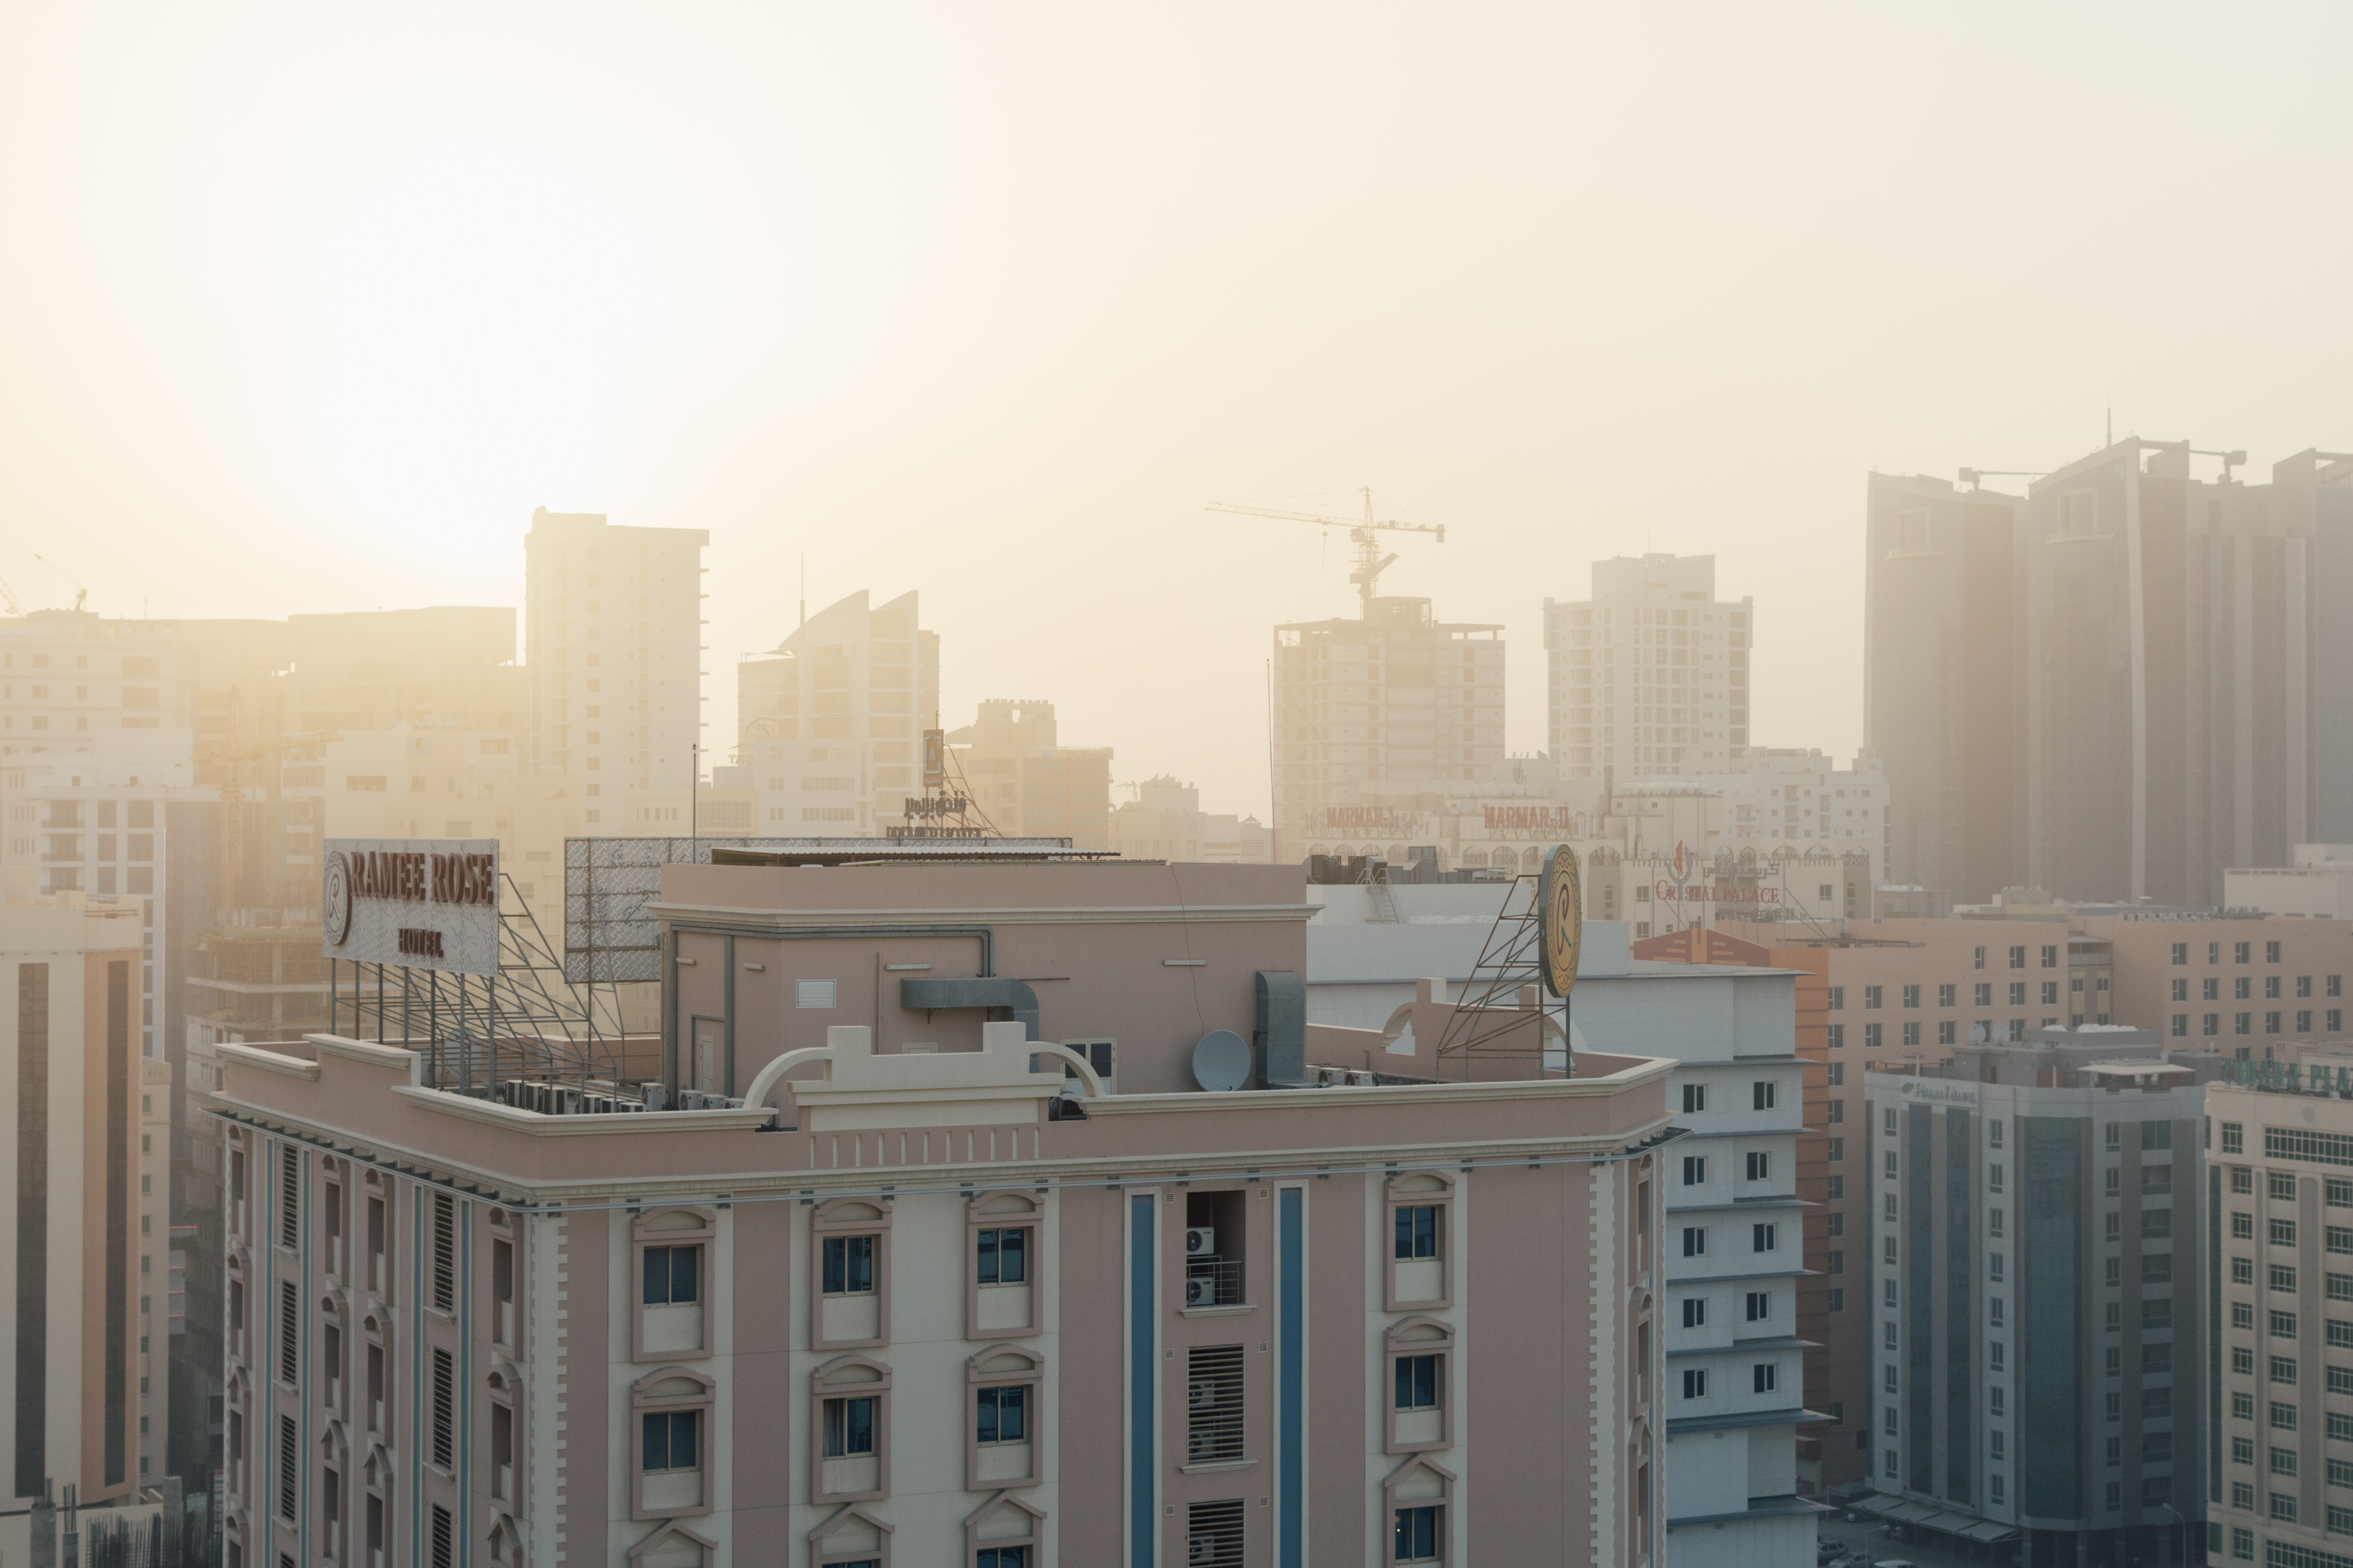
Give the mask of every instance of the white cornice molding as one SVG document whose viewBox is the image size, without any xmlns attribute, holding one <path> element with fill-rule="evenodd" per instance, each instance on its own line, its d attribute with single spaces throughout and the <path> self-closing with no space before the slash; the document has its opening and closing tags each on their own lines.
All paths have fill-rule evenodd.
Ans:
<svg viewBox="0 0 2353 1568">
<path fill-rule="evenodd" d="M 844 926 L 1058 925 L 1070 924 L 1306 922 L 1320 910 L 1320 904 L 1041 907 L 991 909 L 788 910 L 681 904 L 649 900 L 643 908 L 647 914 L 675 922 L 702 921 L 778 930 Z"/>
<path fill-rule="evenodd" d="M 319 1079 L 322 1066 L 315 1060 L 308 1061 L 248 1046 L 224 1041 L 213 1047 L 216 1053 L 239 1064 L 314 1083 Z"/>
</svg>

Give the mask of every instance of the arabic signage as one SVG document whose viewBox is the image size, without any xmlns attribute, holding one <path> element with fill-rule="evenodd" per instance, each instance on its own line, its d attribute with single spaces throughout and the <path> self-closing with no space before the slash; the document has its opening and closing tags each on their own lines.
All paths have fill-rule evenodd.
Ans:
<svg viewBox="0 0 2353 1568">
<path fill-rule="evenodd" d="M 1379 837 L 1411 837 L 1419 835 L 1421 818 L 1418 814 L 1377 806 L 1326 806 L 1322 811 L 1323 825 L 1321 831 L 1336 835 Z"/>
<path fill-rule="evenodd" d="M 2250 1087 L 2308 1092 L 2353 1093 L 2353 1068 L 2340 1063 L 2316 1062 L 2307 1063 L 2232 1059 L 2221 1062 L 2221 1075 L 2227 1082 Z"/>
<path fill-rule="evenodd" d="M 499 856 L 497 840 L 332 840 L 327 841 L 322 889 L 322 951 L 329 958 L 488 976 L 497 973 L 499 953 Z"/>
<path fill-rule="evenodd" d="M 1778 905 L 1780 888 L 1757 886 L 1694 884 L 1689 880 L 1700 868 L 1687 853 L 1685 846 L 1680 839 L 1668 861 L 1669 876 L 1654 880 L 1651 897 L 1658 901 L 1677 903 L 1693 902 L 1725 904 Z"/>
</svg>

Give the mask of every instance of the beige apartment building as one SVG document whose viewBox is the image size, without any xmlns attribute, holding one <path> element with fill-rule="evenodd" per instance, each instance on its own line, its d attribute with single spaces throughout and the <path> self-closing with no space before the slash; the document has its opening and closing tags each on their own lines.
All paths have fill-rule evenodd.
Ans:
<svg viewBox="0 0 2353 1568">
<path fill-rule="evenodd" d="M 1319 1043 L 1300 1005 L 1306 889 L 1294 868 L 1071 864 L 665 867 L 659 901 L 666 1009 L 681 1025 L 658 1100 L 609 1082 L 576 1106 L 530 1086 L 482 1099 L 432 1077 L 425 1054 L 330 1035 L 224 1049 L 230 1179 L 228 1559 L 718 1568 L 755 1560 L 786 1568 L 1071 1568 L 1100 1563 L 1276 1564 L 1577 1561 L 1618 1568 L 1662 1562 L 1666 1360 L 1655 1306 L 1671 1061 L 1588 1051 L 1569 1077 L 1535 1064 L 1467 1082 L 1308 1086 Z M 1673 1407 L 1745 1440 L 1746 1378 Z M 1730 1519 L 1753 1513 L 1746 1464 L 1700 1480 Z M 675 1091 L 715 1079 L 724 1100 L 673 1110 Z"/>
<path fill-rule="evenodd" d="M 12 1137 L 0 1253 L 14 1332 L 0 1368 L 0 1390 L 14 1415 L 0 1436 L 15 1511 L 71 1483 L 89 1504 L 129 1500 L 142 1485 L 160 1479 L 171 1335 L 168 1226 L 159 1219 L 169 1187 L 168 1147 L 155 1142 L 169 1121 L 168 1069 L 140 1058 L 137 1016 L 142 923 L 137 902 L 65 892 L 37 895 L 29 869 L 0 871 L 0 1024 L 8 1043 L 0 1085 Z"/>
<path fill-rule="evenodd" d="M 1856 1310 L 1869 1280 L 1848 1278 L 1862 1267 L 1870 1176 L 1863 1137 L 1865 1075 L 1879 1068 L 1940 1065 L 1973 1041 L 2018 1041 L 2039 1030 L 2100 1026 L 2150 1029 L 2166 1050 L 2216 1048 L 2223 1058 L 2290 1061 L 2345 1030 L 2344 977 L 2353 971 L 2353 921 L 2077 917 L 2071 920 L 1948 919 L 1719 924 L 1719 932 L 1754 945 L 1778 965 L 1820 975 L 1822 1030 L 1820 1105 L 1809 1107 L 1808 1124 L 1820 1132 L 1800 1161 L 1820 1172 L 1820 1251 L 1823 1310 L 1820 1335 L 1829 1378 L 1814 1406 L 1841 1417 L 1820 1438 L 1823 1485 L 1858 1479 L 1867 1456 L 1869 1391 L 1855 1380 L 1870 1366 L 1867 1314 Z"/>
<path fill-rule="evenodd" d="M 613 526 L 603 514 L 558 514 L 540 508 L 525 538 L 529 766 L 535 773 L 573 774 L 584 781 L 584 816 L 592 834 L 603 826 L 603 798 L 608 792 L 662 790 L 685 795 L 705 759 L 702 756 L 702 552 L 710 538 L 704 530 Z"/>
<path fill-rule="evenodd" d="M 905 798 L 923 793 L 921 733 L 939 725 L 939 648 L 937 634 L 921 629 L 919 595 L 911 591 L 876 607 L 860 590 L 811 616 L 769 654 L 744 658 L 738 665 L 737 765 L 747 769 L 754 796 L 753 834 L 768 837 L 849 837 L 877 836 L 882 825 L 902 820 Z"/>
<path fill-rule="evenodd" d="M 1363 619 L 1288 624 L 1274 629 L 1272 683 L 1274 857 L 1296 861 L 1310 840 L 1334 836 L 1334 823 L 1347 822 L 1353 837 L 1385 837 L 1377 825 L 1386 814 L 1434 808 L 1444 795 L 1503 761 L 1505 648 L 1500 624 L 1439 623 L 1427 598 L 1376 597 Z"/>
<path fill-rule="evenodd" d="M 1198 788 L 1164 773 L 1135 785 L 1136 796 L 1110 812 L 1109 847 L 1123 858 L 1231 864 L 1260 864 L 1269 860 L 1268 833 L 1257 817 L 1203 812 Z"/>
<path fill-rule="evenodd" d="M 1755 629 L 1753 600 L 1720 601 L 1715 596 L 1715 557 L 1653 553 L 1593 563 L 1591 598 L 1574 602 L 1544 601 L 1544 626 L 1548 673 L 1548 747 L 1570 780 L 1721 772 L 1750 744 L 1750 661 Z"/>
<path fill-rule="evenodd" d="M 1051 702 L 989 699 L 979 703 L 975 723 L 947 735 L 965 787 L 997 829 L 1009 837 L 1070 837 L 1078 849 L 1111 847 L 1111 748 L 1062 747 Z"/>
</svg>

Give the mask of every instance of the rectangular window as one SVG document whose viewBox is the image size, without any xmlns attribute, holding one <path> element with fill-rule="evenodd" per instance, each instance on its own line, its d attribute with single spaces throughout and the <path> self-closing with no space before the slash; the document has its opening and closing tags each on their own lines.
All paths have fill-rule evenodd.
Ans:
<svg viewBox="0 0 2353 1568">
<path fill-rule="evenodd" d="M 280 1415 L 279 1422 L 278 1485 L 279 1511 L 281 1518 L 290 1521 L 296 1519 L 301 1489 L 301 1468 L 299 1461 L 299 1437 L 295 1419 L 290 1415 Z"/>
<path fill-rule="evenodd" d="M 1695 1297 L 1683 1299 L 1681 1304 L 1683 1326 L 1687 1330 L 1704 1326 L 1706 1320 L 1706 1299 Z"/>
<path fill-rule="evenodd" d="M 1864 1028 L 1864 1047 L 1868 1050 L 1880 1048 L 1883 1042 L 1883 1025 L 1876 1023 L 1868 1023 Z"/>
<path fill-rule="evenodd" d="M 2296 1225 L 2293 1218 L 2269 1217 L 2267 1224 L 2267 1235 L 2271 1246 L 2291 1247 L 2296 1246 Z M 2283 1195 L 2276 1190 L 2278 1184 L 2274 1183 L 2273 1196 L 2276 1199 Z M 2290 1182 L 2288 1197 L 2293 1195 L 2293 1184 Z"/>
<path fill-rule="evenodd" d="M 1753 1393 L 1763 1394 L 1775 1392 L 1778 1384 L 1778 1368 L 1776 1363 L 1753 1363 L 1752 1372 Z"/>
<path fill-rule="evenodd" d="M 1757 1253 L 1767 1253 L 1777 1249 L 1778 1240 L 1778 1226 L 1773 1223 L 1757 1223 L 1752 1226 L 1752 1250 Z"/>
<path fill-rule="evenodd" d="M 1244 1386 L 1245 1347 L 1236 1344 L 1193 1348 L 1187 1351 L 1187 1463 L 1198 1464 L 1237 1460 L 1245 1458 Z"/>
<path fill-rule="evenodd" d="M 1866 1010 L 1877 1010 L 1883 1007 L 1883 987 L 1880 985 L 1866 985 L 1864 1005 Z"/>
<path fill-rule="evenodd" d="M 2270 1427 L 2275 1430 L 2292 1431 L 2297 1428 L 2297 1414 L 2295 1405 L 2274 1401 L 2269 1404 L 2268 1414 Z"/>
<path fill-rule="evenodd" d="M 822 1247 L 822 1292 L 828 1295 L 871 1293 L 875 1289 L 873 1265 L 876 1238 L 873 1235 L 824 1237 Z"/>
<path fill-rule="evenodd" d="M 1770 1156 L 1768 1152 L 1750 1152 L 1746 1157 L 1746 1180 L 1753 1182 L 1770 1180 Z"/>
<path fill-rule="evenodd" d="M 649 1474 L 698 1469 L 700 1466 L 700 1411 L 672 1411 L 645 1414 L 642 1418 L 643 1470 Z"/>
<path fill-rule="evenodd" d="M 2297 1364 L 2295 1358 L 2274 1355 L 2268 1358 L 2269 1380 L 2275 1384 L 2293 1385 L 2297 1382 Z"/>
<path fill-rule="evenodd" d="M 1682 1107 L 1683 1114 L 1699 1114 L 1706 1111 L 1706 1086 L 1702 1083 L 1687 1083 L 1682 1085 Z"/>
<path fill-rule="evenodd" d="M 1842 1049 L 1844 1046 L 1844 1026 L 1841 1024 L 1831 1024 L 1827 1026 L 1827 1048 L 1834 1050 Z"/>
<path fill-rule="evenodd" d="M 454 1311 L 456 1295 L 456 1252 L 454 1199 L 450 1194 L 436 1193 L 432 1201 L 432 1258 L 431 1305 L 441 1311 Z"/>
<path fill-rule="evenodd" d="M 1705 1184 L 1707 1162 L 1705 1156 L 1684 1156 L 1682 1163 L 1683 1184 L 1686 1186 L 1698 1186 Z"/>
<path fill-rule="evenodd" d="M 700 1246 L 678 1246 L 674 1247 L 649 1247 L 644 1249 L 643 1303 L 649 1306 L 693 1303 L 699 1300 Z"/>
<path fill-rule="evenodd" d="M 1771 1297 L 1768 1291 L 1752 1291 L 1746 1293 L 1746 1321 L 1752 1322 L 1767 1321 L 1769 1317 Z"/>
<path fill-rule="evenodd" d="M 1938 986 L 1938 1006 L 1947 1008 L 1957 1005 L 1957 985 L 1945 984 Z"/>
<path fill-rule="evenodd" d="M 1683 1227 L 1682 1234 L 1682 1243 L 1683 1256 L 1689 1258 L 1705 1256 L 1707 1230 L 1704 1227 Z"/>
<path fill-rule="evenodd" d="M 2012 969 L 2022 969 L 2026 967 L 2026 948 L 2021 945 L 2013 945 L 2008 949 L 2008 966 Z"/>
<path fill-rule="evenodd" d="M 1827 988 L 1827 1009 L 1831 1011 L 1839 1011 L 1844 1009 L 1844 986 L 1834 985 Z"/>
<path fill-rule="evenodd" d="M 2221 1152 L 2226 1154 L 2239 1154 L 2243 1152 L 2243 1122 L 2225 1121 L 2221 1124 Z"/>
<path fill-rule="evenodd" d="M 1682 1375 L 1683 1398 L 1688 1400 L 1704 1398 L 1707 1393 L 1707 1371 L 1703 1369 L 1685 1369 Z"/>
<path fill-rule="evenodd" d="M 2297 1269 L 2292 1266 L 2274 1264 L 2268 1267 L 2268 1279 L 2271 1291 L 2294 1295 L 2297 1288 Z"/>
<path fill-rule="evenodd" d="M 1396 1357 L 1394 1371 L 1396 1408 L 1402 1412 L 1436 1409 L 1441 1402 L 1442 1357 L 1435 1354 Z"/>
<path fill-rule="evenodd" d="M 980 1284 L 1018 1284 L 1026 1282 L 1026 1255 L 1029 1227 L 981 1229 L 977 1234 L 977 1279 Z"/>
<path fill-rule="evenodd" d="M 1752 1083 L 1752 1109 L 1759 1112 L 1776 1109 L 1777 1101 L 1778 1085 L 1769 1079 Z"/>
<path fill-rule="evenodd" d="M 455 1417 L 454 1409 L 454 1366 L 452 1358 L 447 1350 L 436 1348 L 431 1351 L 431 1457 L 433 1464 L 445 1470 L 453 1469 Z"/>
<path fill-rule="evenodd" d="M 1992 987 L 1991 983 L 1976 983 L 1973 987 L 1973 1005 L 1982 1008 L 1993 1006 Z"/>
<path fill-rule="evenodd" d="M 284 1382 L 290 1384 L 298 1382 L 299 1362 L 300 1295 L 297 1284 L 290 1279 L 281 1281 L 280 1309 L 279 1376 Z"/>
<path fill-rule="evenodd" d="M 1399 1564 L 1440 1563 L 1444 1535 L 1442 1525 L 1443 1508 L 1440 1504 L 1397 1508 L 1393 1560 Z M 1224 1559 L 1194 1556 L 1192 1562 L 1220 1562 Z M 1230 1561 L 1239 1563 L 1242 1560 L 1238 1550 Z"/>
<path fill-rule="evenodd" d="M 1834 1136 L 1827 1139 L 1825 1152 L 1826 1162 L 1833 1163 L 1843 1163 L 1843 1137 Z"/>
<path fill-rule="evenodd" d="M 1394 1247 L 1395 1257 L 1401 1260 L 1430 1259 L 1440 1257 L 1442 1210 L 1439 1205 L 1402 1205 L 1396 1210 Z M 1700 1179 L 1705 1180 L 1704 1169 Z"/>
<path fill-rule="evenodd" d="M 839 1458 L 874 1455 L 879 1399 L 875 1396 L 831 1398 L 823 1401 L 823 1458 Z"/>
<path fill-rule="evenodd" d="M 1902 987 L 1902 1005 L 1907 1009 L 1915 1009 L 1920 1006 L 1921 988 L 1918 984 L 1906 984 Z"/>
<path fill-rule="evenodd" d="M 976 1392 L 976 1440 L 982 1445 L 1026 1442 L 1027 1384 L 980 1387 Z"/>
<path fill-rule="evenodd" d="M 1921 1043 L 1921 1025 L 1915 1021 L 1907 1021 L 1902 1025 L 1903 1043 L 1905 1047 L 1917 1047 Z"/>
</svg>

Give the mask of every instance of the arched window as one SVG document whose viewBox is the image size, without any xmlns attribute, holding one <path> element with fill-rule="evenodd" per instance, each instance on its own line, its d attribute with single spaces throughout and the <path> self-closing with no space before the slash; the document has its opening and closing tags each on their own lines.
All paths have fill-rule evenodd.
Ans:
<svg viewBox="0 0 2353 1568">
<path fill-rule="evenodd" d="M 639 1361 L 694 1359 L 712 1354 L 712 1265 L 717 1233 L 715 1215 L 698 1208 L 669 1208 L 640 1215 L 631 1224 L 635 1292 L 633 1359 Z"/>
<path fill-rule="evenodd" d="M 1418 1316 L 1392 1325 L 1384 1335 L 1384 1350 L 1389 1371 L 1385 1432 L 1387 1453 L 1399 1453 L 1438 1449 L 1451 1445 L 1451 1364 L 1454 1331 L 1451 1325 L 1432 1317 Z"/>
<path fill-rule="evenodd" d="M 890 1321 L 890 1232 L 892 1211 L 886 1201 L 864 1198 L 841 1198 L 818 1205 L 813 1212 L 811 1276 L 819 1291 L 813 1313 L 812 1349 L 832 1349 L 880 1346 L 888 1341 Z"/>
<path fill-rule="evenodd" d="M 968 1490 L 1039 1485 L 1039 1457 L 1043 1451 L 1042 1358 L 1031 1350 L 1010 1342 L 986 1347 L 967 1360 L 967 1427 L 965 1444 Z"/>
<path fill-rule="evenodd" d="M 1027 1337 L 1040 1331 L 1038 1306 L 1044 1293 L 1040 1237 L 1041 1201 L 1033 1192 L 998 1190 L 977 1194 L 967 1203 L 966 1339 L 971 1340 Z"/>
<path fill-rule="evenodd" d="M 1453 1180 L 1443 1173 L 1424 1170 L 1401 1173 L 1387 1183 L 1387 1202 L 1390 1222 L 1385 1287 L 1385 1309 L 1391 1311 L 1440 1310 L 1451 1306 L 1451 1256 L 1454 1247 L 1451 1211 L 1453 1195 Z"/>
<path fill-rule="evenodd" d="M 885 1363 L 866 1356 L 844 1355 L 824 1364 L 811 1376 L 811 1500 L 823 1504 L 879 1499 L 889 1491 L 891 1461 L 890 1426 L 891 1370 Z"/>
<path fill-rule="evenodd" d="M 658 1518 L 710 1513 L 710 1479 L 715 1463 L 711 1416 L 715 1395 L 715 1380 L 684 1366 L 664 1366 L 642 1376 L 631 1388 L 633 1499 L 633 1517 Z"/>
</svg>

